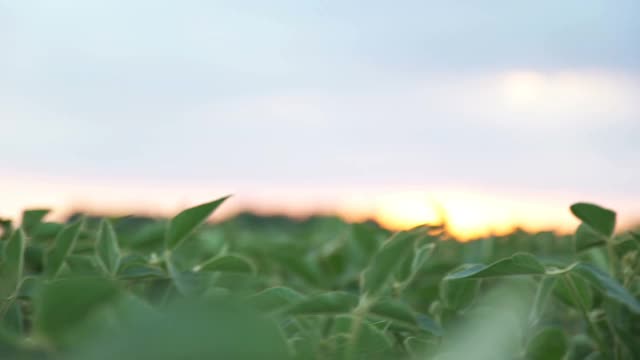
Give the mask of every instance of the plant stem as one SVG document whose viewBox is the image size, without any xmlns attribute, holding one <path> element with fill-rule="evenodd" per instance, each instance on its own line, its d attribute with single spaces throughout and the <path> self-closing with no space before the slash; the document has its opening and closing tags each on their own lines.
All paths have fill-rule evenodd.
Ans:
<svg viewBox="0 0 640 360">
<path fill-rule="evenodd" d="M 354 317 L 350 331 L 348 344 L 347 345 L 347 351 L 345 359 L 348 360 L 354 360 L 356 357 L 356 351 L 357 343 L 360 333 L 362 325 L 364 318 L 368 312 L 370 307 L 372 303 L 365 294 L 361 299 L 360 302 L 354 311 Z"/>
</svg>

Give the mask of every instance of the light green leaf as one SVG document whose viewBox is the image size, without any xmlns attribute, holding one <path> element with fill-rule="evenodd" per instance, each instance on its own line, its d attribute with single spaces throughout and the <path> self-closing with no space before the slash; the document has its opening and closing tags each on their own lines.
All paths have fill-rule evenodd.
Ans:
<svg viewBox="0 0 640 360">
<path fill-rule="evenodd" d="M 9 239 L 5 246 L 4 253 L 4 261 L 0 266 L 0 302 L 13 295 L 16 291 L 23 275 L 25 246 L 25 234 L 21 229 L 17 229 Z"/>
<path fill-rule="evenodd" d="M 446 280 L 461 279 L 476 279 L 494 277 L 522 275 L 541 275 L 545 274 L 545 268 L 533 255 L 526 253 L 517 253 L 510 257 L 499 260 L 489 265 L 474 264 L 458 271 L 452 272 L 446 276 Z"/>
<path fill-rule="evenodd" d="M 50 277 L 54 277 L 58 274 L 64 263 L 65 258 L 72 252 L 83 224 L 83 219 L 67 226 L 58 234 L 52 247 L 45 254 L 44 262 L 45 274 Z"/>
<path fill-rule="evenodd" d="M 250 274 L 255 272 L 255 265 L 247 258 L 237 255 L 225 255 L 216 257 L 209 261 L 197 267 L 197 271 L 201 271 L 214 272 L 218 271 L 223 272 L 246 273 Z"/>
<path fill-rule="evenodd" d="M 180 245 L 186 238 L 194 232 L 196 228 L 205 222 L 217 207 L 221 205 L 229 196 L 217 200 L 184 210 L 172 219 L 169 225 L 166 237 L 166 249 L 173 249 Z"/>
<path fill-rule="evenodd" d="M 97 241 L 95 249 L 96 255 L 101 265 L 106 272 L 111 275 L 115 275 L 117 273 L 120 262 L 120 251 L 116 234 L 110 221 L 106 219 L 104 219 L 99 226 L 97 237 Z"/>
<path fill-rule="evenodd" d="M 562 360 L 568 348 L 568 341 L 563 330 L 559 328 L 552 327 L 543 329 L 536 334 L 528 343 L 526 351 L 527 360 Z"/>
<path fill-rule="evenodd" d="M 572 213 L 583 222 L 602 235 L 608 238 L 612 236 L 616 225 L 616 213 L 613 211 L 594 204 L 586 203 L 576 203 L 570 207 Z"/>
<path fill-rule="evenodd" d="M 626 306 L 636 314 L 640 314 L 640 301 L 632 295 L 632 294 L 613 278 L 606 273 L 588 264 L 580 264 L 575 267 L 574 271 L 590 281 L 593 286 L 603 292 L 605 296 Z"/>
</svg>

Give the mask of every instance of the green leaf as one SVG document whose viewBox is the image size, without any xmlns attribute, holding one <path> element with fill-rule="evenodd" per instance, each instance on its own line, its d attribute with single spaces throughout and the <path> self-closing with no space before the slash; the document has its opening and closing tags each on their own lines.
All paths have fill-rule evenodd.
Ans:
<svg viewBox="0 0 640 360">
<path fill-rule="evenodd" d="M 590 226 L 582 222 L 579 226 L 574 237 L 575 241 L 575 247 L 577 252 L 579 252 L 590 249 L 594 247 L 602 246 L 606 244 L 606 237 L 600 233 L 596 231 Z"/>
<path fill-rule="evenodd" d="M 613 211 L 594 204 L 586 203 L 577 203 L 572 205 L 570 209 L 573 214 L 584 223 L 588 225 L 597 232 L 608 238 L 613 235 L 616 223 L 616 213 Z"/>
<path fill-rule="evenodd" d="M 301 303 L 305 296 L 294 290 L 286 287 L 273 287 L 264 290 L 250 297 L 249 302 L 262 311 L 269 312 L 284 308 L 296 303 Z"/>
<path fill-rule="evenodd" d="M 202 294 L 210 284 L 211 274 L 205 274 L 195 273 L 191 271 L 182 271 L 176 267 L 172 260 L 166 262 L 169 273 L 176 287 L 181 294 L 188 296 Z"/>
<path fill-rule="evenodd" d="M 65 260 L 65 264 L 66 264 L 71 274 L 79 276 L 95 276 L 103 274 L 94 256 L 82 255 L 75 255 L 73 254 L 68 256 Z M 60 272 L 59 276 L 63 276 L 63 272 Z"/>
<path fill-rule="evenodd" d="M 130 279 L 128 280 L 135 279 L 158 278 L 164 278 L 168 275 L 161 269 L 157 267 L 143 263 L 131 263 L 120 268 L 117 275 L 119 279 Z"/>
<path fill-rule="evenodd" d="M 7 305 L 6 313 L 4 314 L 4 318 L 2 318 L 2 328 L 8 330 L 12 333 L 16 335 L 22 335 L 24 331 L 24 316 L 22 308 L 18 300 L 14 299 Z"/>
<path fill-rule="evenodd" d="M 421 329 L 417 319 L 417 314 L 406 304 L 397 300 L 389 299 L 383 299 L 375 302 L 369 309 L 369 315 L 375 318 L 391 322 L 391 324 L 404 329 L 414 330 Z"/>
<path fill-rule="evenodd" d="M 36 299 L 35 326 L 38 332 L 58 344 L 67 345 L 73 341 L 73 330 L 84 322 L 86 318 L 98 308 L 112 299 L 118 294 L 117 288 L 110 282 L 101 278 L 82 277 L 84 278 L 72 278 L 57 280 L 44 285 Z"/>
<path fill-rule="evenodd" d="M 461 310 L 466 308 L 472 304 L 478 294 L 480 286 L 480 282 L 473 279 L 462 279 L 452 278 L 445 276 L 440 283 L 440 298 L 446 307 L 453 310 Z M 451 272 L 456 273 L 464 270 L 469 266 L 463 265 Z"/>
<path fill-rule="evenodd" d="M 72 252 L 81 229 L 84 221 L 81 220 L 67 226 L 58 234 L 52 247 L 46 252 L 44 260 L 45 274 L 50 277 L 55 277 L 59 272 L 67 256 Z"/>
<path fill-rule="evenodd" d="M 251 274 L 255 272 L 255 265 L 247 258 L 237 255 L 225 255 L 221 256 L 218 256 L 198 267 L 197 266 L 197 271 L 218 272 L 216 271 L 224 272 L 247 273 Z"/>
<path fill-rule="evenodd" d="M 476 279 L 494 277 L 521 275 L 541 275 L 545 274 L 545 267 L 533 255 L 526 253 L 517 253 L 510 257 L 499 260 L 489 265 L 474 264 L 458 271 L 452 272 L 446 276 L 446 280 L 463 279 Z"/>
<path fill-rule="evenodd" d="M 44 218 L 50 211 L 49 209 L 32 209 L 30 210 L 25 210 L 22 215 L 22 221 L 21 226 L 24 230 L 26 232 L 30 234 L 32 230 L 36 228 L 37 225 L 41 223 Z"/>
<path fill-rule="evenodd" d="M 368 267 L 364 272 L 362 276 L 362 292 L 370 297 L 374 297 L 385 288 L 396 272 L 404 262 L 412 253 L 416 239 L 421 236 L 426 236 L 418 231 L 406 231 L 400 232 L 388 239 L 377 252 Z"/>
<path fill-rule="evenodd" d="M 553 328 L 546 328 L 538 332 L 528 343 L 526 351 L 526 358 L 529 360 L 562 360 L 568 348 L 568 341 L 563 330 L 559 328 L 551 327 Z"/>
<path fill-rule="evenodd" d="M 593 307 L 593 293 L 589 282 L 579 275 L 570 273 L 564 275 L 561 281 L 558 281 L 554 289 L 554 294 L 564 303 L 575 308 L 580 309 L 584 306 L 588 310 Z M 575 299 L 573 287 L 579 297 L 579 299 Z M 579 303 L 575 302 L 579 301 Z"/>
<path fill-rule="evenodd" d="M 529 321 L 530 327 L 538 323 L 542 315 L 545 311 L 547 305 L 549 301 L 550 296 L 556 285 L 557 277 L 544 277 L 539 283 L 534 299 L 533 305 L 530 312 L 529 317 Z"/>
<path fill-rule="evenodd" d="M 287 309 L 287 313 L 295 315 L 310 315 L 333 314 L 343 314 L 348 313 L 358 305 L 358 296 L 349 293 L 336 291 L 337 292 L 329 292 L 311 296 L 293 305 Z"/>
<path fill-rule="evenodd" d="M 169 225 L 166 237 L 166 249 L 173 249 L 180 245 L 186 238 L 194 232 L 196 228 L 205 222 L 217 207 L 221 205 L 229 196 L 217 200 L 184 210 L 172 219 Z"/>
<path fill-rule="evenodd" d="M 15 294 L 23 275 L 24 263 L 25 241 L 25 234 L 21 229 L 17 229 L 6 243 L 4 251 L 4 261 L 1 265 L 0 270 L 0 302 Z"/>
<path fill-rule="evenodd" d="M 103 334 L 97 334 L 97 338 L 86 346 L 76 347 L 70 356 L 63 356 L 66 360 L 173 360 L 180 359 L 198 360 L 202 359 L 241 360 L 263 359 L 268 360 L 287 360 L 291 358 L 287 345 L 278 326 L 270 319 L 265 318 L 255 310 L 239 301 L 229 301 L 235 299 L 222 299 L 206 302 L 195 299 L 183 299 L 179 302 L 171 303 L 164 307 L 162 312 L 157 314 L 132 311 L 126 326 Z"/>
<path fill-rule="evenodd" d="M 606 273 L 588 264 L 581 263 L 574 268 L 574 271 L 590 281 L 593 286 L 603 292 L 605 296 L 626 306 L 632 311 L 637 314 L 640 314 L 640 301 L 636 298 L 626 289 L 613 278 Z"/>
<path fill-rule="evenodd" d="M 355 359 L 369 360 L 372 359 L 387 359 L 391 356 L 392 341 L 384 332 L 378 329 L 370 323 L 365 321 L 359 323 L 358 338 L 353 341 L 351 339 L 353 325 L 359 322 L 352 315 L 339 315 L 334 320 L 333 326 L 329 334 L 329 340 L 337 352 L 330 357 L 336 359 L 344 359 L 347 355 L 349 350 L 349 346 L 354 346 L 353 355 Z"/>
<path fill-rule="evenodd" d="M 436 244 L 434 243 L 430 243 L 421 246 L 417 249 L 412 262 L 412 271 L 414 274 L 418 272 L 434 252 Z"/>
<path fill-rule="evenodd" d="M 97 241 L 95 249 L 96 255 L 101 265 L 106 272 L 111 275 L 115 275 L 117 273 L 120 262 L 120 251 L 116 234 L 110 221 L 105 218 L 100 224 L 97 237 Z"/>
</svg>

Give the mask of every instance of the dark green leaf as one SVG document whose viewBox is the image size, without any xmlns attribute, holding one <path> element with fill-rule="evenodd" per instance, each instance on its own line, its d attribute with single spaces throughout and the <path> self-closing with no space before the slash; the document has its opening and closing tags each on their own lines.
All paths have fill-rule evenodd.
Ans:
<svg viewBox="0 0 640 360">
<path fill-rule="evenodd" d="M 462 279 L 452 278 L 445 276 L 440 283 L 440 298 L 446 307 L 453 310 L 462 310 L 468 307 L 475 299 L 480 287 L 480 282 L 473 279 Z M 463 272 L 467 266 L 463 265 L 451 273 Z"/>
<path fill-rule="evenodd" d="M 562 360 L 568 348 L 568 342 L 565 334 L 563 330 L 559 328 L 545 328 L 536 334 L 528 343 L 526 353 L 528 360 Z"/>
<path fill-rule="evenodd" d="M 248 273 L 255 273 L 255 265 L 248 259 L 244 257 L 237 255 L 224 255 L 222 256 L 216 257 L 213 259 L 200 266 L 198 271 L 217 272 L 215 271 L 225 272 Z"/>
<path fill-rule="evenodd" d="M 228 196 L 217 200 L 184 210 L 172 219 L 169 225 L 166 238 L 166 245 L 167 249 L 173 249 L 180 245 L 186 238 L 194 232 L 196 228 L 205 222 L 217 207 L 223 203 L 228 197 Z"/>
<path fill-rule="evenodd" d="M 342 314 L 349 313 L 358 304 L 358 296 L 344 292 L 339 292 L 335 291 L 311 296 L 301 301 L 296 303 L 287 309 L 287 313 L 295 315 L 309 315 L 332 314 Z"/>
<path fill-rule="evenodd" d="M 560 281 L 558 281 L 554 290 L 554 294 L 563 302 L 568 305 L 580 309 L 584 307 L 588 310 L 592 308 L 593 304 L 593 293 L 589 282 L 579 275 L 569 273 L 564 275 Z"/>
<path fill-rule="evenodd" d="M 385 288 L 396 272 L 407 258 L 413 253 L 415 241 L 420 237 L 426 236 L 426 230 L 421 229 L 417 231 L 412 231 L 400 232 L 386 241 L 383 245 L 377 252 L 368 267 L 364 272 L 362 278 L 362 292 L 369 297 L 374 297 Z"/>
<path fill-rule="evenodd" d="M 570 209 L 573 214 L 584 223 L 588 225 L 597 232 L 608 238 L 612 236 L 616 225 L 616 213 L 613 211 L 594 204 L 586 203 L 577 203 L 572 205 Z"/>
<path fill-rule="evenodd" d="M 106 272 L 111 275 L 115 275 L 117 273 L 120 261 L 120 251 L 117 236 L 110 221 L 105 219 L 100 224 L 98 232 L 97 241 L 95 249 L 96 255 L 101 265 Z"/>
<path fill-rule="evenodd" d="M 297 303 L 301 303 L 305 296 L 294 290 L 286 287 L 273 287 L 264 290 L 250 297 L 249 300 L 252 304 L 262 311 L 274 311 L 291 305 Z"/>
<path fill-rule="evenodd" d="M 99 307 L 108 302 L 118 294 L 116 287 L 110 282 L 100 278 L 82 277 L 84 278 L 72 278 L 53 281 L 45 285 L 36 299 L 35 327 L 39 333 L 59 344 L 66 345 L 72 342 L 73 329 L 80 324 Z"/>
<path fill-rule="evenodd" d="M 32 209 L 30 210 L 25 210 L 22 215 L 22 221 L 21 226 L 24 230 L 26 232 L 30 234 L 33 229 L 35 229 L 38 224 L 41 223 L 44 218 L 50 211 L 49 209 Z"/>
<path fill-rule="evenodd" d="M 142 263 L 131 263 L 120 268 L 118 274 L 118 278 L 123 279 L 133 279 L 156 278 L 165 278 L 167 275 L 163 270 L 157 267 L 148 264 Z"/>
<path fill-rule="evenodd" d="M 25 238 L 25 234 L 21 229 L 17 229 L 10 238 L 6 244 L 4 251 L 4 261 L 0 266 L 0 303 L 4 300 L 15 293 L 22 278 L 24 266 Z"/>
<path fill-rule="evenodd" d="M 549 301 L 550 296 L 556 285 L 557 277 L 547 277 L 542 279 L 539 283 L 538 288 L 536 292 L 533 304 L 531 311 L 529 315 L 529 322 L 531 326 L 532 326 L 538 323 L 542 315 L 545 311 L 547 305 Z"/>
<path fill-rule="evenodd" d="M 511 276 L 518 275 L 541 275 L 545 274 L 545 268 L 533 255 L 526 253 L 518 253 L 510 257 L 499 260 L 489 265 L 484 265 L 478 264 L 472 265 L 458 271 L 450 273 L 446 277 L 447 280 L 460 279 L 475 279 L 493 277 Z"/>
<path fill-rule="evenodd" d="M 102 274 L 99 266 L 96 260 L 93 256 L 83 255 L 72 255 L 67 256 L 65 260 L 65 264 L 66 264 L 70 273 L 75 276 L 96 276 Z M 60 272 L 60 277 L 65 273 Z"/>
<path fill-rule="evenodd" d="M 358 322 L 354 316 L 346 315 L 340 315 L 335 318 L 333 326 L 329 335 L 329 340 L 336 349 L 336 353 L 331 358 L 344 359 L 351 349 L 354 359 L 370 360 L 381 359 L 387 359 L 391 355 L 392 341 L 385 333 L 379 330 L 367 321 Z M 359 330 L 357 333 L 358 338 L 352 341 L 354 323 L 359 325 Z M 351 345 L 355 348 L 350 349 Z"/>
<path fill-rule="evenodd" d="M 640 314 L 640 301 L 636 298 L 626 289 L 613 278 L 606 273 L 588 264 L 579 264 L 574 270 L 574 271 L 590 281 L 592 285 L 604 293 L 609 298 L 627 306 L 631 310 L 637 314 Z"/>
<path fill-rule="evenodd" d="M 44 261 L 45 273 L 50 277 L 55 277 L 58 273 L 64 263 L 65 258 L 72 252 L 83 224 L 83 219 L 67 226 L 60 232 L 56 238 L 52 248 L 51 248 L 46 252 Z"/>
<path fill-rule="evenodd" d="M 600 233 L 596 231 L 590 226 L 582 222 L 579 226 L 574 237 L 575 241 L 575 247 L 577 252 L 579 252 L 590 249 L 594 247 L 601 246 L 606 244 L 606 237 Z"/>
<path fill-rule="evenodd" d="M 205 302 L 194 299 L 185 299 L 179 302 L 168 304 L 160 314 L 132 311 L 127 326 L 101 335 L 85 346 L 76 348 L 72 355 L 63 358 L 74 360 L 174 360 L 180 359 L 189 360 L 211 359 L 230 360 L 285 360 L 290 359 L 289 350 L 280 330 L 272 321 L 263 317 L 253 309 L 233 299 L 218 299 L 217 301 Z"/>
</svg>

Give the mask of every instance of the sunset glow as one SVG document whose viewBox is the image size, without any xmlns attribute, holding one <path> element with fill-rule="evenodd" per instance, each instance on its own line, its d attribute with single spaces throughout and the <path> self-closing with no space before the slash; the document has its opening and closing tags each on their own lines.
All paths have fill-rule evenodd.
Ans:
<svg viewBox="0 0 640 360">
<path fill-rule="evenodd" d="M 574 230 L 577 224 L 567 207 L 581 195 L 528 195 L 497 192 L 443 189 L 429 192 L 421 191 L 392 191 L 382 188 L 305 189 L 277 188 L 257 192 L 249 187 L 174 185 L 162 185 L 148 186 L 120 183 L 96 183 L 89 185 L 59 180 L 45 181 L 0 181 L 1 217 L 19 219 L 21 211 L 28 208 L 50 208 L 54 210 L 51 215 L 51 220 L 61 220 L 75 210 L 81 209 L 100 214 L 129 214 L 133 213 L 163 216 L 170 216 L 186 207 L 207 201 L 230 193 L 235 195 L 214 215 L 214 219 L 221 220 L 243 210 L 249 210 L 264 214 L 283 214 L 299 218 L 315 214 L 337 214 L 349 221 L 361 221 L 365 219 L 374 219 L 387 228 L 394 230 L 407 229 L 418 225 L 445 223 L 449 232 L 458 239 L 466 240 L 493 234 L 505 234 L 518 227 L 531 231 L 550 230 L 569 232 Z M 636 204 L 619 199 L 609 204 L 620 211 L 619 221 L 622 227 L 633 224 L 638 220 L 634 216 L 640 212 Z"/>
</svg>

